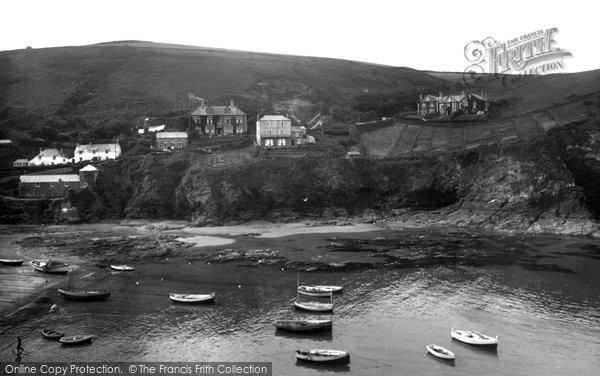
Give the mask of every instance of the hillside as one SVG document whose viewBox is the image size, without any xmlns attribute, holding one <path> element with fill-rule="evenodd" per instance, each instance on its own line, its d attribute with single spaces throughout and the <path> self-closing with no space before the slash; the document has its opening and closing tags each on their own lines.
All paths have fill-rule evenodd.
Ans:
<svg viewBox="0 0 600 376">
<path fill-rule="evenodd" d="M 212 103 L 227 101 L 231 98 L 252 117 L 261 108 L 290 109 L 301 115 L 312 115 L 332 104 L 348 103 L 356 94 L 367 92 L 389 92 L 401 89 L 423 88 L 434 89 L 446 87 L 445 81 L 410 68 L 399 68 L 342 60 L 236 51 L 131 41 L 122 41 L 87 46 L 16 50 L 0 52 L 0 124 L 5 133 L 17 129 L 23 131 L 49 123 L 59 131 L 78 128 L 105 126 L 116 120 L 130 120 L 137 116 L 158 115 L 182 115 L 198 104 L 189 100 L 189 92 Z"/>
</svg>

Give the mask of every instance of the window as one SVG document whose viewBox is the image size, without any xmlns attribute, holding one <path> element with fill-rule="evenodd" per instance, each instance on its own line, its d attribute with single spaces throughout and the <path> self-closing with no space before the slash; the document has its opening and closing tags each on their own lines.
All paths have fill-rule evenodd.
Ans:
<svg viewBox="0 0 600 376">
<path fill-rule="evenodd" d="M 107 155 L 109 153 L 109 149 L 106 149 L 105 152 Z"/>
<path fill-rule="evenodd" d="M 82 155 L 83 153 L 82 149 L 81 151 L 80 149 L 79 154 Z"/>
<path fill-rule="evenodd" d="M 241 117 L 237 117 L 236 120 L 236 124 L 243 124 L 243 118 Z"/>
<path fill-rule="evenodd" d="M 230 123 L 231 125 L 231 118 L 228 116 L 226 116 L 225 119 L 225 124 L 229 125 Z"/>
<path fill-rule="evenodd" d="M 279 129 L 278 132 L 279 135 L 283 135 L 283 129 Z"/>
<path fill-rule="evenodd" d="M 53 160 L 57 159 L 56 158 L 56 156 L 53 156 Z"/>
<path fill-rule="evenodd" d="M 265 139 L 265 146 L 273 146 L 273 139 Z"/>
<path fill-rule="evenodd" d="M 68 181 L 67 183 L 66 181 L 64 184 L 65 187 L 68 187 L 69 185 Z"/>
<path fill-rule="evenodd" d="M 269 129 L 266 130 L 266 135 L 271 135 L 271 130 Z"/>
<path fill-rule="evenodd" d="M 286 140 L 282 138 L 280 139 L 278 139 L 278 146 L 285 146 L 286 144 Z"/>
<path fill-rule="evenodd" d="M 213 124 L 213 118 L 212 116 L 208 116 L 207 119 L 207 124 Z"/>
</svg>

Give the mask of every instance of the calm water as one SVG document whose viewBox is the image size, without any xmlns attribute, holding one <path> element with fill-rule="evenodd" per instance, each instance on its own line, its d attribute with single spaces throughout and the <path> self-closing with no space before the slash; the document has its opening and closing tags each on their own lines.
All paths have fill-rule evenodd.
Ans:
<svg viewBox="0 0 600 376">
<path fill-rule="evenodd" d="M 302 283 L 344 284 L 345 292 L 335 297 L 334 327 L 332 334 L 316 336 L 277 335 L 272 324 L 278 318 L 312 317 L 292 310 L 291 303 L 295 296 L 297 273 L 269 267 L 255 268 L 226 265 L 209 265 L 184 259 L 156 260 L 134 263 L 136 271 L 130 274 L 113 272 L 93 266 L 79 273 L 80 281 L 93 280 L 114 293 L 107 302 L 91 303 L 67 302 L 53 292 L 36 315 L 27 318 L 0 340 L 2 361 L 15 360 L 11 344 L 18 333 L 24 337 L 25 352 L 22 361 L 56 360 L 73 361 L 107 360 L 172 361 L 273 361 L 274 375 L 309 375 L 343 372 L 355 375 L 450 375 L 454 374 L 567 375 L 598 375 L 600 369 L 600 245 L 589 240 L 552 238 L 525 241 L 527 252 L 521 252 L 497 241 L 484 242 L 481 249 L 464 251 L 423 266 L 413 262 L 399 268 L 384 268 L 342 273 L 300 273 Z M 297 365 L 292 357 L 296 348 L 341 348 L 352 353 L 349 367 L 325 369 Z M 92 345 L 67 349 L 42 338 L 38 331 L 43 327 L 55 327 L 71 333 L 92 333 L 100 336 Z M 499 337 L 499 349 L 494 352 L 477 349 L 451 340 L 450 327 L 478 330 Z M 217 292 L 215 306 L 173 305 L 168 298 L 169 292 Z M 453 366 L 442 362 L 426 354 L 425 344 L 440 344 L 456 352 L 457 359 Z M 412 251 L 412 261 L 425 256 L 431 259 L 437 256 L 417 248 Z M 53 312 L 49 306 L 59 304 Z"/>
</svg>

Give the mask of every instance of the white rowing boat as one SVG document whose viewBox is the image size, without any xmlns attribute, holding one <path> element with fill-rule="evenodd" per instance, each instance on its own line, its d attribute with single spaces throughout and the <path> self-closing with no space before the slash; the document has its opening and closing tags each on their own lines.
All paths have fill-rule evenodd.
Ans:
<svg viewBox="0 0 600 376">
<path fill-rule="evenodd" d="M 298 292 L 303 295 L 311 296 L 316 297 L 329 297 L 332 293 L 341 292 L 343 288 L 342 286 L 328 285 L 317 285 L 313 286 L 298 286 Z"/>
<path fill-rule="evenodd" d="M 455 359 L 455 354 L 451 351 L 443 347 L 433 344 L 426 346 L 427 351 L 433 355 L 437 357 L 442 359 L 451 360 Z"/>
<path fill-rule="evenodd" d="M 472 345 L 490 347 L 496 348 L 498 344 L 498 337 L 492 337 L 476 331 L 454 330 L 452 327 L 451 332 L 451 336 L 455 339 L 462 342 Z"/>
<path fill-rule="evenodd" d="M 49 260 L 33 260 L 28 263 L 34 268 L 34 269 L 41 272 L 50 273 L 67 273 L 69 268 L 68 264 Z"/>
<path fill-rule="evenodd" d="M 135 268 L 131 266 L 125 265 L 110 265 L 111 269 L 118 271 L 131 271 L 135 270 Z"/>
<path fill-rule="evenodd" d="M 323 349 L 313 349 L 309 350 L 298 350 L 294 353 L 297 360 L 301 361 L 317 363 L 346 363 L 350 361 L 350 356 L 348 352 L 339 350 Z"/>
<path fill-rule="evenodd" d="M 215 294 L 214 292 L 210 294 L 177 294 L 171 293 L 169 297 L 173 301 L 181 303 L 215 303 Z"/>
</svg>

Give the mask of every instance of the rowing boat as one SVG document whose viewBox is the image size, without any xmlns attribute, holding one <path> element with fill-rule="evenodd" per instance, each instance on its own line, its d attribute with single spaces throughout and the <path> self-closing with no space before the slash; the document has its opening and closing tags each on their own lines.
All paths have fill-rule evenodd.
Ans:
<svg viewBox="0 0 600 376">
<path fill-rule="evenodd" d="M 311 296 L 316 297 L 329 297 L 332 293 L 341 292 L 343 288 L 342 286 L 326 285 L 317 285 L 313 286 L 298 286 L 298 292 L 303 295 Z"/>
<path fill-rule="evenodd" d="M 296 309 L 298 309 L 313 312 L 329 312 L 333 311 L 333 303 L 325 303 L 309 301 L 305 302 L 301 302 L 297 300 L 293 302 Z"/>
<path fill-rule="evenodd" d="M 23 260 L 21 259 L 0 259 L 0 264 L 7 266 L 21 266 L 23 262 Z"/>
<path fill-rule="evenodd" d="M 105 290 L 72 290 L 58 289 L 58 292 L 65 298 L 69 300 L 82 301 L 100 301 L 105 300 L 109 297 L 111 293 Z"/>
<path fill-rule="evenodd" d="M 131 266 L 125 265 L 110 265 L 111 269 L 118 271 L 131 271 L 135 270 L 135 268 Z"/>
<path fill-rule="evenodd" d="M 68 264 L 49 260 L 33 260 L 28 263 L 34 268 L 34 269 L 41 272 L 50 273 L 68 273 Z"/>
<path fill-rule="evenodd" d="M 301 361 L 317 363 L 346 363 L 350 361 L 350 356 L 348 352 L 339 350 L 321 349 L 313 349 L 309 350 L 298 350 L 294 353 L 297 360 Z"/>
<path fill-rule="evenodd" d="M 277 330 L 283 330 L 295 332 L 303 332 L 326 331 L 332 331 L 332 320 L 278 320 L 275 324 Z"/>
<path fill-rule="evenodd" d="M 462 342 L 472 345 L 489 347 L 496 348 L 498 344 L 498 337 L 492 337 L 476 331 L 472 331 L 454 330 L 452 327 L 451 332 L 451 336 L 455 339 Z"/>
<path fill-rule="evenodd" d="M 426 348 L 428 352 L 437 357 L 442 359 L 451 360 L 455 359 L 455 354 L 451 351 L 443 347 L 433 344 L 426 346 Z"/>
<path fill-rule="evenodd" d="M 186 303 L 190 304 L 199 303 L 215 303 L 215 294 L 214 292 L 210 294 L 177 294 L 171 293 L 169 297 L 172 301 L 180 303 Z"/>
<path fill-rule="evenodd" d="M 89 335 L 76 335 L 72 336 L 64 336 L 59 340 L 61 344 L 66 345 L 78 345 L 87 343 L 91 343 L 91 342 L 94 337 L 95 336 Z"/>
<path fill-rule="evenodd" d="M 45 338 L 52 339 L 59 339 L 64 336 L 65 333 L 64 332 L 60 332 L 52 329 L 44 329 L 42 330 L 42 334 Z"/>
</svg>

